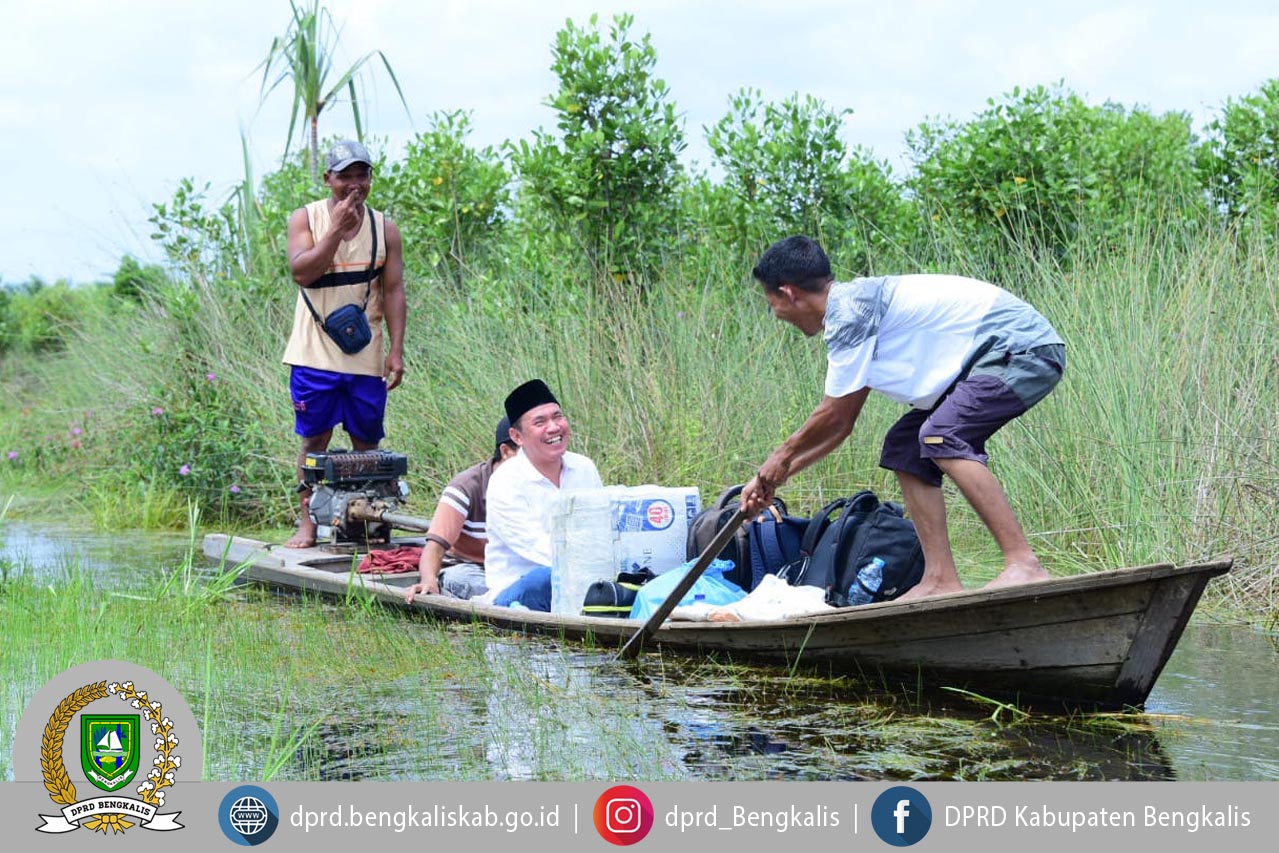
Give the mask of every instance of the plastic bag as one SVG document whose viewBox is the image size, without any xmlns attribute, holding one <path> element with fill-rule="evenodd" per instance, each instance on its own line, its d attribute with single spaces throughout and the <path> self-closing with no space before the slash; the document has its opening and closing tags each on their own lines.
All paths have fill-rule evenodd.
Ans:
<svg viewBox="0 0 1279 853">
<path fill-rule="evenodd" d="M 745 598 L 708 615 L 710 621 L 748 621 L 788 619 L 836 609 L 825 602 L 825 590 L 810 586 L 790 586 L 783 580 L 773 575 L 765 575 L 758 586 Z M 727 614 L 729 618 L 717 619 L 719 613 Z"/>
<path fill-rule="evenodd" d="M 724 573 L 733 569 L 735 564 L 726 560 L 714 560 L 680 601 L 679 606 L 703 603 L 709 606 L 724 606 L 745 598 L 745 591 L 723 577 Z M 641 587 L 631 613 L 631 619 L 647 620 L 651 616 L 685 576 L 696 561 L 692 560 L 658 576 Z M 698 595 L 704 596 L 699 601 Z"/>
</svg>

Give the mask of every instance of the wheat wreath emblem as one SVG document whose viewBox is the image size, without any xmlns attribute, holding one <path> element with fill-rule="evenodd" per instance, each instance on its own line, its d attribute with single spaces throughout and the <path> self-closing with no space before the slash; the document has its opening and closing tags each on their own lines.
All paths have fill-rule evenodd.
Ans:
<svg viewBox="0 0 1279 853">
<path fill-rule="evenodd" d="M 99 681 L 78 688 L 59 702 L 44 729 L 41 744 L 41 763 L 44 785 L 54 803 L 64 806 L 62 817 L 43 817 L 47 823 L 39 831 L 62 832 L 77 829 L 75 821 L 83 819 L 82 827 L 95 831 L 120 833 L 140 823 L 147 829 L 170 830 L 183 828 L 174 822 L 178 813 L 159 815 L 157 810 L 164 805 L 165 788 L 173 785 L 182 758 L 173 751 L 178 743 L 171 718 L 164 717 L 161 703 L 150 699 L 146 691 L 138 691 L 130 680 L 123 683 Z M 66 731 L 77 713 L 94 702 L 114 695 L 139 710 L 144 720 L 150 721 L 156 755 L 150 772 L 136 789 L 142 802 L 107 797 L 77 803 L 76 789 L 68 774 L 62 756 Z M 95 809 L 105 800 L 130 804 L 131 814 Z M 83 817 L 75 817 L 78 806 L 86 806 Z"/>
</svg>

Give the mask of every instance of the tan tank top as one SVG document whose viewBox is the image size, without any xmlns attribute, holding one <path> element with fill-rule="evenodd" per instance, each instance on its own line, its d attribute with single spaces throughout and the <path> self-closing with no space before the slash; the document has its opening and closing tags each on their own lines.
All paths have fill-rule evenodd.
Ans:
<svg viewBox="0 0 1279 853">
<path fill-rule="evenodd" d="M 386 260 L 385 222 L 382 214 L 368 207 L 359 232 L 353 239 L 341 242 L 325 275 L 305 291 L 321 319 L 344 304 L 363 304 L 368 291 L 366 310 L 372 334 L 371 343 L 358 353 L 349 355 L 341 351 L 318 324 L 304 302 L 300 287 L 296 300 L 292 330 L 282 360 L 287 364 L 356 375 L 382 376 L 384 369 L 382 290 L 381 272 Z M 307 204 L 306 210 L 313 239 L 317 242 L 330 230 L 331 223 L 327 198 Z M 368 224 L 371 219 L 378 230 L 375 278 L 369 283 L 368 274 L 372 249 L 372 232 Z"/>
</svg>

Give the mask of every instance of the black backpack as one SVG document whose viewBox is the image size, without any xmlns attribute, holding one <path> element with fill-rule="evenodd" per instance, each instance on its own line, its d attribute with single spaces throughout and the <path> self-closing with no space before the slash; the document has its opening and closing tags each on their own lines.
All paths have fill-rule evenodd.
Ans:
<svg viewBox="0 0 1279 853">
<path fill-rule="evenodd" d="M 809 523 L 809 519 L 790 516 L 783 500 L 775 496 L 773 503 L 752 520 L 744 524 L 716 558 L 734 562 L 734 568 L 723 577 L 746 591 L 752 590 L 766 574 L 775 574 L 802 556 L 801 547 L 804 535 Z M 737 485 L 724 491 L 712 506 L 699 513 L 690 524 L 685 558 L 696 559 L 737 510 L 743 485 Z"/>
<path fill-rule="evenodd" d="M 787 566 L 782 575 L 791 585 L 811 585 L 825 589 L 827 602 L 837 607 L 848 606 L 848 590 L 857 580 L 857 571 L 874 557 L 884 560 L 883 581 L 872 597 L 872 602 L 892 600 L 917 584 L 923 575 L 924 561 L 922 550 L 913 522 L 905 518 L 902 506 L 894 502 L 882 502 L 868 489 L 851 497 L 839 499 L 829 504 L 812 519 L 801 545 L 803 557 Z M 832 520 L 830 515 L 838 511 L 838 516 Z"/>
</svg>

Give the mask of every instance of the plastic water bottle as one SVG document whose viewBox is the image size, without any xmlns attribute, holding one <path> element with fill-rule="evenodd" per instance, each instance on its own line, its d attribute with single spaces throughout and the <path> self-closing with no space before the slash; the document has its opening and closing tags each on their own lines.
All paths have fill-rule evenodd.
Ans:
<svg viewBox="0 0 1279 853">
<path fill-rule="evenodd" d="M 886 564 L 882 558 L 874 557 L 859 569 L 856 580 L 850 587 L 847 593 L 849 606 L 867 604 L 872 602 L 874 593 L 880 588 L 883 578 L 883 570 Z"/>
</svg>

